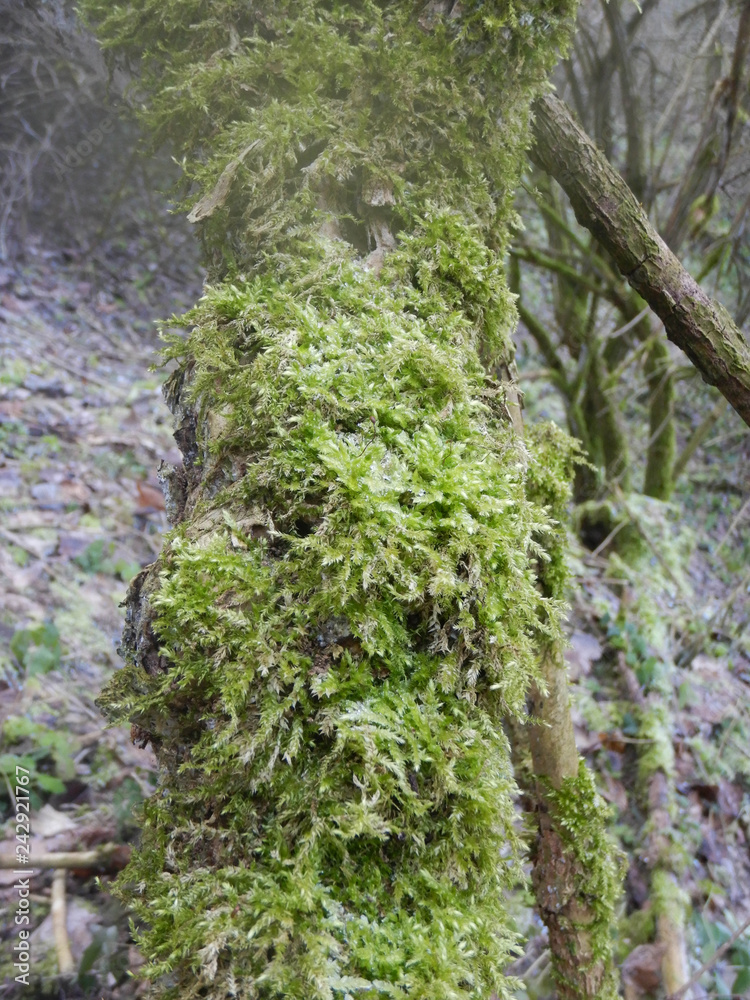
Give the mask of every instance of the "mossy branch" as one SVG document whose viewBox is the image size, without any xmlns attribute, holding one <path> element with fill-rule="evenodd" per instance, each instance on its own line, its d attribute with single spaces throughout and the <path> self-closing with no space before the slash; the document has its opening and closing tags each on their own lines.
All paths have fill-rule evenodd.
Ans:
<svg viewBox="0 0 750 1000">
<path fill-rule="evenodd" d="M 663 322 L 669 339 L 683 350 L 708 383 L 716 386 L 746 423 L 750 426 L 750 347 L 724 307 L 710 298 L 687 272 L 653 227 L 630 189 L 574 119 L 563 102 L 552 95 L 546 95 L 535 103 L 535 144 L 530 153 L 532 161 L 558 180 L 570 199 L 579 223 L 587 228 L 610 254 L 623 275 Z"/>
</svg>

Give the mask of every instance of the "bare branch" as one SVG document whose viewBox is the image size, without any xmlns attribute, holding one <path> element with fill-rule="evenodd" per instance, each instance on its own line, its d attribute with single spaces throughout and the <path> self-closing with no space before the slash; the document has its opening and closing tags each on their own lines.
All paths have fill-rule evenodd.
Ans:
<svg viewBox="0 0 750 1000">
<path fill-rule="evenodd" d="M 530 153 L 533 162 L 553 176 L 567 193 L 580 224 L 586 227 L 609 253 L 628 282 L 648 303 L 664 324 L 669 339 L 684 351 L 708 383 L 716 386 L 746 423 L 750 426 L 750 348 L 728 312 L 699 286 L 652 226 L 641 206 L 624 181 L 573 118 L 565 104 L 553 95 L 545 95 L 534 106 L 536 143 Z"/>
</svg>

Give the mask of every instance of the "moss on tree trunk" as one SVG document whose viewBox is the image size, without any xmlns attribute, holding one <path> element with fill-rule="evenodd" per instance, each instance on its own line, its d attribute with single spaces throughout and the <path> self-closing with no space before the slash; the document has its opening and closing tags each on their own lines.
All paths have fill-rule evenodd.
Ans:
<svg viewBox="0 0 750 1000">
<path fill-rule="evenodd" d="M 473 999 L 512 991 L 502 972 L 516 941 L 504 909 L 504 891 L 519 878 L 521 849 L 515 830 L 515 786 L 502 720 L 524 718 L 527 692 L 545 687 L 539 647 L 561 641 L 562 589 L 539 592 L 539 567 L 563 580 L 563 555 L 548 556 L 547 540 L 561 532 L 549 509 L 550 497 L 567 498 L 572 442 L 552 428 L 520 438 L 518 397 L 510 376 L 515 309 L 501 267 L 527 130 L 528 106 L 569 32 L 573 3 L 404 2 L 249 4 L 241 0 L 136 0 L 120 5 L 83 0 L 109 44 L 141 61 L 149 125 L 175 144 L 197 189 L 187 206 L 201 229 L 214 281 L 165 352 L 177 364 L 166 388 L 185 465 L 161 470 L 175 526 L 158 561 L 130 589 L 124 647 L 127 664 L 103 694 L 102 706 L 157 749 L 162 782 L 145 809 L 143 843 L 119 885 L 145 924 L 140 939 L 158 997 Z M 607 963 L 607 936 L 599 919 L 591 961 Z M 578 894 L 586 906 L 593 901 L 587 882 Z M 561 832 L 570 813 L 560 798 Z"/>
<path fill-rule="evenodd" d="M 649 385 L 649 441 L 644 486 L 644 494 L 667 502 L 671 497 L 674 484 L 674 468 L 676 452 L 676 434 L 673 411 L 674 403 L 674 379 L 669 370 L 670 362 L 669 352 L 663 340 L 657 338 L 653 342 L 646 359 L 645 369 Z"/>
</svg>

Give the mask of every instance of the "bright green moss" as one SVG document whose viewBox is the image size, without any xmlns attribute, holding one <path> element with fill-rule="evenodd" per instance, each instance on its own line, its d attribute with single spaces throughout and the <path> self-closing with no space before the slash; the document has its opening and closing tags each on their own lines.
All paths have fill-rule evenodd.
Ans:
<svg viewBox="0 0 750 1000">
<path fill-rule="evenodd" d="M 562 574 L 557 523 L 568 467 L 552 430 L 521 443 L 511 430 L 505 388 L 487 373 L 510 361 L 515 312 L 501 268 L 531 99 L 565 38 L 573 3 L 327 2 L 248 3 L 244 0 L 83 0 L 114 49 L 142 58 L 147 124 L 175 144 L 195 192 L 185 201 L 199 218 L 214 283 L 165 351 L 178 367 L 167 386 L 187 469 L 168 477 L 177 524 L 157 565 L 131 588 L 125 644 L 129 661 L 102 697 L 110 718 L 131 720 L 158 750 L 163 784 L 146 807 L 143 843 L 119 885 L 145 923 L 141 941 L 159 997 L 453 1000 L 510 995 L 502 970 L 514 951 L 502 893 L 520 877 L 512 774 L 502 720 L 523 714 L 527 688 L 537 676 L 537 638 L 560 638 L 559 585 L 540 594 L 537 573 L 545 560 Z"/>
<path fill-rule="evenodd" d="M 665 916 L 675 928 L 684 928 L 691 903 L 689 894 L 679 886 L 674 875 L 662 867 L 653 872 L 651 886 L 652 904 L 656 918 Z"/>
<path fill-rule="evenodd" d="M 411 232 L 430 201 L 459 212 L 468 221 L 479 222 L 493 247 L 504 246 L 527 131 L 528 101 L 558 57 L 558 47 L 566 42 L 575 6 L 571 0 L 460 0 L 402 0 L 353 2 L 308 0 L 253 4 L 243 0 L 136 0 L 114 5 L 108 0 L 83 0 L 79 6 L 96 23 L 106 45 L 138 61 L 148 102 L 141 113 L 158 140 L 172 142 L 194 189 L 184 204 L 192 207 L 215 188 L 221 176 L 231 180 L 221 202 L 203 224 L 203 237 L 217 275 L 262 265 L 272 255 L 274 269 L 299 273 L 298 250 L 325 220 L 334 220 L 343 235 L 362 250 L 375 247 L 373 223 L 385 220 L 393 232 Z"/>
<path fill-rule="evenodd" d="M 598 793 L 593 775 L 581 760 L 578 776 L 565 779 L 560 789 L 549 788 L 547 794 L 552 805 L 556 828 L 560 830 L 566 847 L 571 850 L 578 864 L 580 879 L 576 891 L 577 898 L 587 900 L 589 912 L 594 918 L 585 924 L 587 941 L 591 949 L 591 965 L 601 961 L 611 969 L 611 958 L 613 947 L 612 929 L 615 923 L 615 909 L 621 894 L 625 859 L 615 848 L 607 831 L 611 810 Z M 604 981 L 600 994 L 601 1000 L 614 1000 L 619 995 L 616 973 L 612 969 Z"/>
<path fill-rule="evenodd" d="M 671 732 L 673 726 L 668 706 L 659 702 L 641 708 L 638 735 L 645 743 L 645 747 L 639 755 L 638 768 L 640 781 L 645 789 L 655 774 L 661 770 L 669 780 L 674 780 L 675 757 Z"/>
<path fill-rule="evenodd" d="M 551 527 L 544 539 L 538 571 L 538 577 L 546 595 L 560 599 L 564 598 L 569 577 L 567 558 L 567 539 L 565 525 L 567 518 L 567 507 L 572 496 L 572 481 L 576 465 L 584 463 L 580 444 L 551 422 L 531 426 L 526 436 L 529 458 L 529 466 L 527 472 L 527 495 L 538 504 L 543 505 L 551 516 Z"/>
<path fill-rule="evenodd" d="M 397 276 L 408 255 L 404 250 L 387 286 L 353 264 L 339 260 L 327 295 L 304 303 L 269 279 L 210 290 L 186 322 L 196 324 L 186 342 L 174 339 L 170 352 L 190 364 L 190 394 L 201 427 L 220 385 L 223 416 L 220 437 L 200 436 L 205 492 L 192 520 L 175 530 L 151 604 L 166 668 L 151 678 L 137 663 L 121 672 L 104 699 L 111 716 L 128 718 L 153 735 L 170 770 L 162 793 L 149 803 L 144 845 L 127 878 L 148 887 L 142 904 L 137 890 L 127 897 L 151 924 L 143 943 L 157 974 L 178 966 L 226 981 L 238 972 L 269 985 L 260 995 L 307 997 L 357 991 L 364 995 L 467 996 L 505 988 L 501 973 L 511 943 L 504 933 L 502 890 L 520 877 L 513 807 L 514 785 L 501 720 L 509 712 L 522 714 L 528 682 L 537 673 L 536 630 L 559 631 L 560 606 L 538 594 L 533 553 L 552 528 L 543 509 L 527 499 L 526 452 L 509 427 L 502 388 L 487 378 L 473 346 L 479 329 L 462 310 L 433 311 L 444 298 L 421 294 Z"/>
</svg>

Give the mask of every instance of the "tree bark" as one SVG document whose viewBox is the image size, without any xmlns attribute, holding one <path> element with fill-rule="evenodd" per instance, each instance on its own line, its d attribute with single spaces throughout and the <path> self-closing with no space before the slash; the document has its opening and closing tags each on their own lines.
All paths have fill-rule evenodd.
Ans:
<svg viewBox="0 0 750 1000">
<path fill-rule="evenodd" d="M 533 721 L 527 728 L 535 782 L 535 808 L 539 830 L 532 852 L 533 861 L 532 880 L 538 911 L 548 931 L 558 1000 L 613 1000 L 617 995 L 617 977 L 613 967 L 610 938 L 612 913 L 620 881 L 616 852 L 605 836 L 605 815 L 576 747 L 566 666 L 561 643 L 549 643 L 541 652 L 540 665 L 546 691 L 533 684 L 527 704 Z M 578 799 L 582 809 L 570 808 L 570 800 Z M 604 896 L 609 897 L 603 909 Z"/>
<path fill-rule="evenodd" d="M 574 119 L 564 103 L 552 95 L 546 95 L 535 102 L 535 145 L 529 153 L 533 162 L 553 176 L 567 193 L 580 224 L 587 228 L 610 254 L 627 281 L 645 299 L 664 325 L 669 339 L 684 352 L 709 384 L 715 385 L 745 422 L 750 426 L 750 347 L 725 308 L 710 297 L 688 273 L 651 224 L 631 190 Z"/>
</svg>

